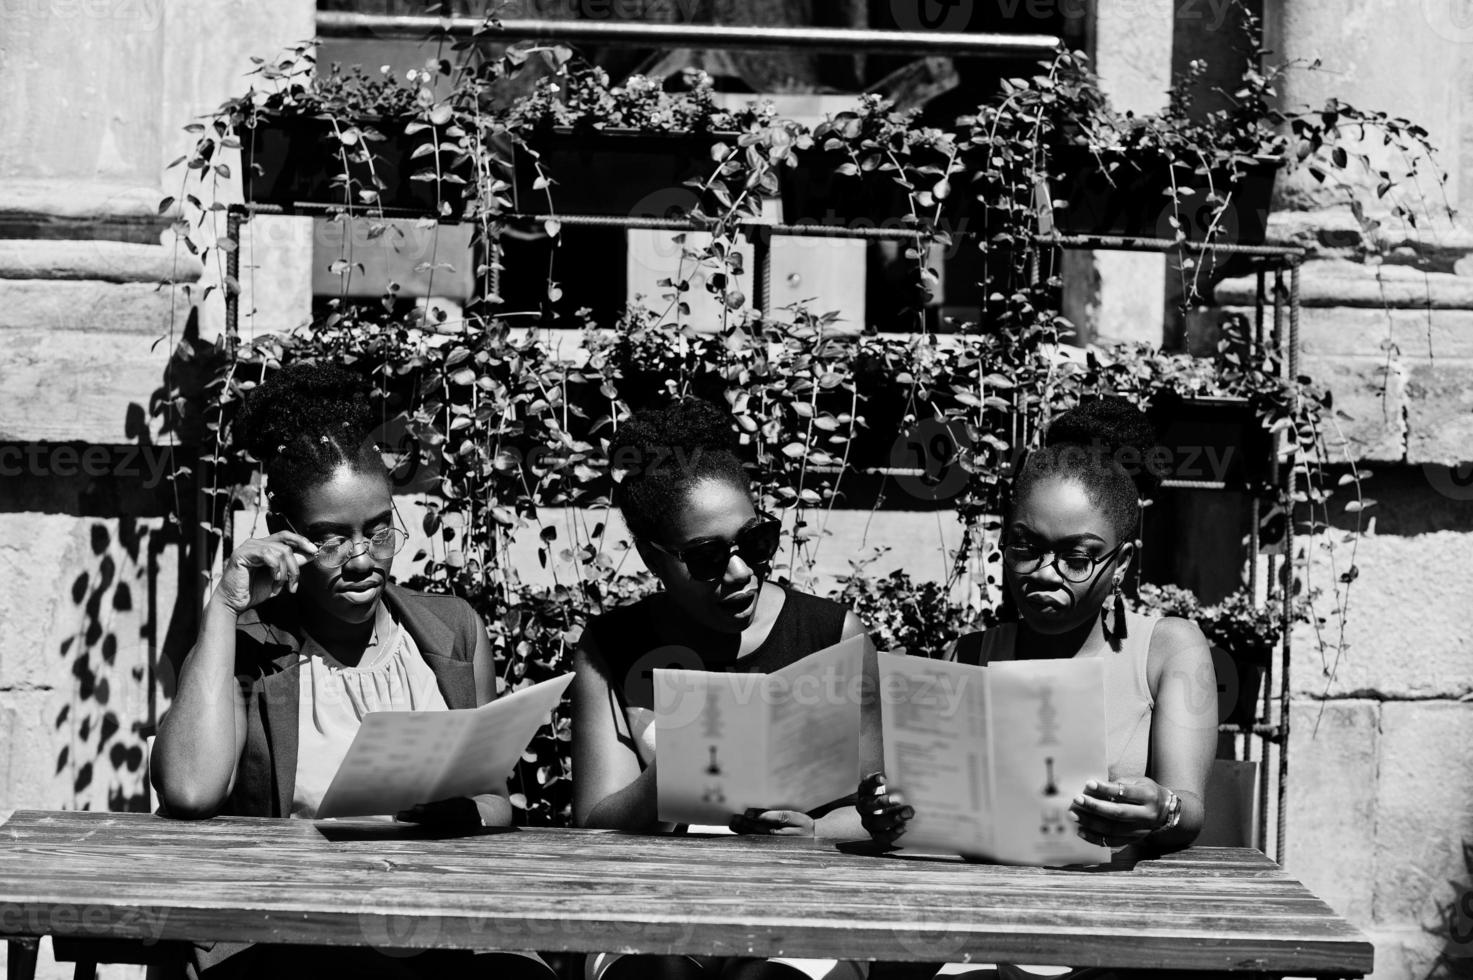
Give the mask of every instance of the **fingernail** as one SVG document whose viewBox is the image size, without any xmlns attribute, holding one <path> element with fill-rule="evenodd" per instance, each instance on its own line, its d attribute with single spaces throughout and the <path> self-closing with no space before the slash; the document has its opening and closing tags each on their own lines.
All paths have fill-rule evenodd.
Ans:
<svg viewBox="0 0 1473 980">
<path fill-rule="evenodd" d="M 1083 796 L 1075 796 L 1073 800 L 1074 805 L 1083 805 L 1085 801 Z"/>
<path fill-rule="evenodd" d="M 902 807 L 899 814 L 905 819 L 912 819 L 916 813 L 912 807 L 907 805 Z"/>
</svg>

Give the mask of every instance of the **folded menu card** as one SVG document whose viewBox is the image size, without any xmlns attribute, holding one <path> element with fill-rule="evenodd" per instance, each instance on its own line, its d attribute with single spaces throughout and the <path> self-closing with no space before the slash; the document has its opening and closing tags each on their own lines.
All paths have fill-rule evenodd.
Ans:
<svg viewBox="0 0 1473 980">
<path fill-rule="evenodd" d="M 354 740 L 316 811 L 319 818 L 392 814 L 419 804 L 500 790 L 524 749 L 559 701 L 574 675 L 567 674 L 502 696 L 480 708 L 459 710 L 370 712 L 365 715 Z"/>
<path fill-rule="evenodd" d="M 901 847 L 966 854 L 1008 863 L 1046 865 L 1108 863 L 1110 849 L 1083 841 L 1067 814 L 1073 797 L 1081 793 L 1088 779 L 1107 779 L 1104 667 L 1099 659 L 1003 661 L 981 667 L 882 653 L 878 655 L 884 767 L 888 787 L 898 790 L 916 813 L 898 842 Z"/>
<path fill-rule="evenodd" d="M 868 638 L 859 636 L 817 652 L 771 674 L 657 669 L 653 671 L 659 820 L 678 823 L 720 824 L 752 807 L 809 811 L 855 793 L 860 775 L 860 716 L 865 656 L 875 656 Z"/>
</svg>

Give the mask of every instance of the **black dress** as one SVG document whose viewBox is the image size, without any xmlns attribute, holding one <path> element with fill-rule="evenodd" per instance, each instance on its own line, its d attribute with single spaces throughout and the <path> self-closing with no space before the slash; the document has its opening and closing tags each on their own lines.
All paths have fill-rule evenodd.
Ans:
<svg viewBox="0 0 1473 980">
<path fill-rule="evenodd" d="M 661 600 L 653 595 L 632 604 L 611 610 L 588 624 L 596 649 L 606 663 L 608 682 L 626 708 L 653 710 L 653 670 L 657 668 L 752 673 L 771 673 L 841 641 L 847 608 L 834 601 L 784 588 L 785 600 L 767 638 L 757 649 L 742 657 L 716 655 L 682 646 L 661 643 L 657 626 Z"/>
</svg>

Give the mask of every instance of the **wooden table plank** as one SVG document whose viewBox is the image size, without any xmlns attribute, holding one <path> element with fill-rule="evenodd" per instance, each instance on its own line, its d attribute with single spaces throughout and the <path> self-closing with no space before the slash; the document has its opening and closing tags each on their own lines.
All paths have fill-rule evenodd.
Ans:
<svg viewBox="0 0 1473 980">
<path fill-rule="evenodd" d="M 184 823 L 146 815 L 19 811 L 0 827 L 0 910 L 0 933 L 405 946 L 852 957 L 880 959 L 1063 962 L 1077 965 L 1355 975 L 1370 972 L 1373 952 L 1367 939 L 1256 850 L 1203 848 L 1138 863 L 1123 860 L 1103 869 L 1017 868 L 935 859 L 844 852 L 829 842 L 793 838 L 663 837 L 574 830 L 527 830 L 443 838 L 390 824 L 331 827 L 308 822 L 229 819 Z"/>
</svg>

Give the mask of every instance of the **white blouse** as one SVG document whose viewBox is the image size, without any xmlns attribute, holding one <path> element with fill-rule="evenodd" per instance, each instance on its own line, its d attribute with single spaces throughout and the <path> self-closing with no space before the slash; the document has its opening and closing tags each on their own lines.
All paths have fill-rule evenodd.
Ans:
<svg viewBox="0 0 1473 980">
<path fill-rule="evenodd" d="M 357 666 L 343 666 L 315 641 L 306 635 L 301 650 L 299 681 L 298 748 L 291 817 L 313 818 L 366 713 L 390 710 L 446 710 L 447 706 L 434 674 L 421 655 L 413 638 L 392 616 L 381 600 L 377 608 L 372 636 Z"/>
</svg>

